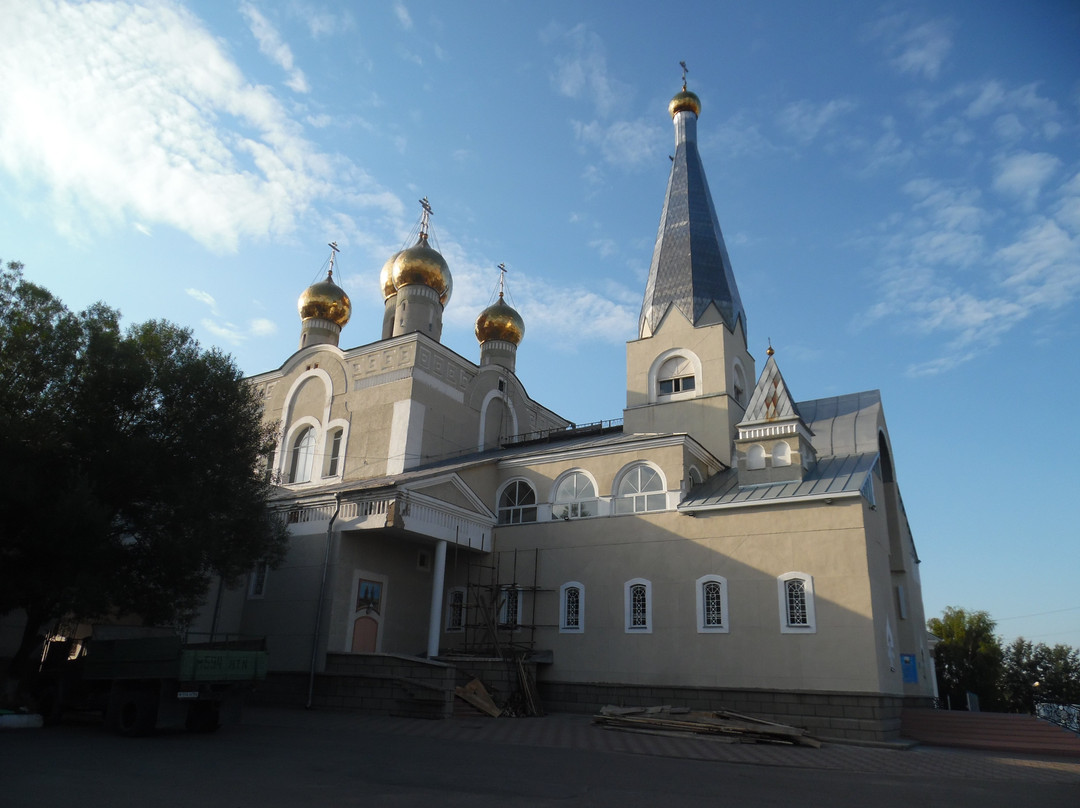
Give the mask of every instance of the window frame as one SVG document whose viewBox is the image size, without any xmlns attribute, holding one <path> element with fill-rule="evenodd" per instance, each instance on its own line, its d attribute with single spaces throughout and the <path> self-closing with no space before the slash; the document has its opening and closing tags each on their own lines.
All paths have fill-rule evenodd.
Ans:
<svg viewBox="0 0 1080 808">
<path fill-rule="evenodd" d="M 512 584 L 500 586 L 499 591 L 500 596 L 497 613 L 497 628 L 502 631 L 517 632 L 522 629 L 521 616 L 523 604 L 522 587 Z M 513 623 L 509 619 L 511 615 L 511 599 L 513 603 Z"/>
<path fill-rule="evenodd" d="M 586 518 L 591 518 L 599 515 L 599 504 L 598 487 L 594 478 L 582 469 L 572 469 L 559 476 L 552 487 L 551 502 L 551 519 L 567 521 Z M 567 483 L 578 478 L 583 479 L 592 491 L 592 497 L 579 497 L 559 502 L 560 491 Z M 592 504 L 593 513 L 583 513 L 584 506 Z"/>
<path fill-rule="evenodd" d="M 270 569 L 268 563 L 264 560 L 260 560 L 255 563 L 249 575 L 247 594 L 247 599 L 264 599 L 266 592 L 266 587 Z"/>
<path fill-rule="evenodd" d="M 529 480 L 519 478 L 507 482 L 499 492 L 496 504 L 497 525 L 505 525 L 530 524 L 538 521 L 538 498 L 536 488 Z M 532 504 L 519 502 L 504 505 L 503 503 L 512 490 L 520 491 L 522 485 L 528 490 L 532 497 Z M 533 512 L 532 519 L 524 519 L 524 512 L 530 508 Z M 512 517 L 515 512 L 521 517 L 515 521 L 513 518 L 503 519 L 504 513 Z"/>
<path fill-rule="evenodd" d="M 645 462 L 635 462 L 624 469 L 619 475 L 616 481 L 613 493 L 613 511 L 615 515 L 635 515 L 643 513 L 667 511 L 668 507 L 666 479 L 661 471 L 651 463 Z M 641 470 L 647 470 L 653 474 L 659 485 L 658 489 L 639 489 L 629 494 L 623 494 L 624 485 L 636 474 L 640 484 L 640 474 Z M 650 507 L 650 500 L 661 503 L 659 507 Z M 644 503 L 644 507 L 639 509 L 638 505 L 639 499 Z M 630 503 L 629 507 L 625 506 Z"/>
<path fill-rule="evenodd" d="M 578 581 L 570 581 L 560 586 L 560 593 L 559 634 L 581 634 L 585 632 L 585 585 Z M 569 597 L 571 591 L 576 591 L 578 599 L 577 608 L 577 623 L 573 625 L 568 624 L 568 618 L 570 614 Z"/>
<path fill-rule="evenodd" d="M 289 469 L 288 480 L 289 484 L 297 485 L 311 482 L 314 469 L 315 452 L 317 445 L 317 428 L 309 424 L 305 424 L 295 431 L 289 450 Z M 304 461 L 306 474 L 303 479 L 298 479 L 299 464 L 302 456 L 306 458 Z M 307 443 L 310 437 L 310 444 L 303 455 L 301 455 L 301 443 Z"/>
<path fill-rule="evenodd" d="M 653 601 L 651 583 L 648 579 L 640 578 L 634 578 L 624 583 L 624 632 L 628 634 L 651 634 L 653 630 Z M 634 605 L 634 594 L 641 590 L 644 594 L 643 623 L 635 625 L 636 616 Z"/>
<path fill-rule="evenodd" d="M 816 619 L 813 577 L 803 572 L 788 572 L 777 577 L 778 593 L 779 616 L 781 633 L 792 634 L 805 634 L 816 633 Z M 791 601 L 789 584 L 798 581 L 802 583 L 804 622 L 798 623 L 791 622 Z"/>
<path fill-rule="evenodd" d="M 467 621 L 466 587 L 452 587 L 447 591 L 446 614 L 444 630 L 447 633 L 464 633 Z M 455 603 L 455 597 L 460 597 L 460 603 Z M 455 621 L 455 609 L 459 611 Z"/>
<path fill-rule="evenodd" d="M 695 582 L 695 593 L 697 621 L 697 633 L 706 633 L 725 634 L 730 633 L 730 614 L 728 610 L 728 583 L 725 577 L 713 574 L 708 574 L 698 578 Z M 705 589 L 710 584 L 720 585 L 720 623 L 711 625 L 706 622 L 708 606 Z"/>
</svg>

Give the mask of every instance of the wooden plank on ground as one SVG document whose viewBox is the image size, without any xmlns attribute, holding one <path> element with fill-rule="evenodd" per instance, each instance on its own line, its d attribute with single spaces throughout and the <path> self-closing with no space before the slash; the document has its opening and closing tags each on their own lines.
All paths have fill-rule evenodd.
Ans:
<svg viewBox="0 0 1080 808">
<path fill-rule="evenodd" d="M 456 695 L 468 703 L 492 717 L 499 717 L 502 711 L 494 702 L 479 679 L 474 679 L 464 686 L 459 686 L 455 688 Z"/>
</svg>

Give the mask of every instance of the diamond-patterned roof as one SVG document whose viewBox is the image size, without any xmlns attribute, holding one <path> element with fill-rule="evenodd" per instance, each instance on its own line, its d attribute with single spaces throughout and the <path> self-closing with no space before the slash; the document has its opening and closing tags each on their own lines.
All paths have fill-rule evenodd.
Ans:
<svg viewBox="0 0 1080 808">
<path fill-rule="evenodd" d="M 742 319 L 745 333 L 746 319 L 696 143 L 696 115 L 688 110 L 675 114 L 676 148 L 639 322 L 639 336 L 653 334 L 672 306 L 676 306 L 696 327 L 710 304 L 715 304 L 726 326 L 733 331 L 737 320 Z"/>
<path fill-rule="evenodd" d="M 773 356 L 770 356 L 761 374 L 746 410 L 742 423 L 772 422 L 802 417 L 789 391 Z"/>
</svg>

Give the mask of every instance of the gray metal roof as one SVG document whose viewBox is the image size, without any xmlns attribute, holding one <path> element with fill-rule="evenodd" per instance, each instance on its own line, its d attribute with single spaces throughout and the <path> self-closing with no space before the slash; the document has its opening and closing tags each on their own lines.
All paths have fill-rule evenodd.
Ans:
<svg viewBox="0 0 1080 808">
<path fill-rule="evenodd" d="M 801 417 L 801 412 L 793 400 L 773 355 L 769 357 L 767 363 L 760 376 L 741 423 L 771 422 Z"/>
<path fill-rule="evenodd" d="M 654 333 L 671 306 L 675 306 L 696 326 L 711 303 L 715 304 L 727 328 L 734 331 L 736 321 L 742 319 L 745 334 L 746 318 L 696 143 L 696 116 L 689 110 L 675 116 L 676 148 L 639 322 L 639 337 Z"/>
<path fill-rule="evenodd" d="M 878 431 L 884 428 L 880 391 L 871 390 L 846 395 L 797 403 L 798 410 L 813 433 L 812 443 L 819 456 L 879 452 Z"/>
<path fill-rule="evenodd" d="M 826 458 L 818 461 L 803 480 L 739 487 L 737 470 L 732 469 L 716 475 L 694 489 L 679 506 L 679 510 L 692 510 L 742 506 L 771 503 L 779 500 L 818 499 L 858 494 L 873 468 L 877 456 L 876 452 Z"/>
</svg>

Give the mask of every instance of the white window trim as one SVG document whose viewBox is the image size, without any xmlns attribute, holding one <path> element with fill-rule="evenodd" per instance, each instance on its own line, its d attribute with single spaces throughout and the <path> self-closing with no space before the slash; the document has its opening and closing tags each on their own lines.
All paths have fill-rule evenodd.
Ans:
<svg viewBox="0 0 1080 808">
<path fill-rule="evenodd" d="M 702 395 L 702 364 L 700 358 L 693 352 L 685 348 L 673 348 L 662 353 L 655 359 L 650 367 L 648 375 L 648 387 L 649 403 L 665 402 L 696 398 Z M 692 366 L 695 383 L 695 389 L 688 391 L 663 395 L 659 393 L 659 371 L 667 361 L 676 357 L 685 358 Z"/>
<path fill-rule="evenodd" d="M 560 596 L 559 633 L 572 634 L 581 634 L 585 632 L 585 585 L 577 581 L 572 581 L 563 584 L 560 588 Z M 578 614 L 578 626 L 567 626 L 567 590 L 575 588 L 579 591 Z"/>
<path fill-rule="evenodd" d="M 634 578 L 624 583 L 624 618 L 625 634 L 651 634 L 653 630 L 653 624 L 652 613 L 653 601 L 650 581 L 643 578 Z M 637 585 L 644 585 L 646 601 L 645 626 L 632 626 L 633 615 L 632 589 Z"/>
<path fill-rule="evenodd" d="M 499 588 L 498 619 L 497 630 L 517 633 L 522 630 L 522 614 L 524 606 L 523 588 L 515 585 L 504 585 Z M 507 622 L 508 612 L 508 600 L 505 594 L 512 591 L 516 593 L 517 608 L 516 621 L 512 624 Z"/>
<path fill-rule="evenodd" d="M 447 590 L 446 609 L 446 621 L 444 629 L 445 633 L 460 633 L 464 632 L 467 621 L 467 592 L 465 587 L 454 587 Z M 453 609 L 453 598 L 456 593 L 460 593 L 462 606 L 461 609 L 461 625 L 457 626 L 452 623 Z"/>
<path fill-rule="evenodd" d="M 730 624 L 728 606 L 728 585 L 725 577 L 710 574 L 698 578 L 695 583 L 697 620 L 697 633 L 727 634 L 730 630 Z M 721 590 L 721 626 L 707 626 L 705 619 L 704 585 L 711 582 L 719 583 Z"/>
<path fill-rule="evenodd" d="M 816 633 L 816 617 L 815 613 L 813 577 L 803 572 L 789 572 L 778 576 L 777 581 L 780 627 L 782 634 L 811 634 Z M 787 582 L 796 579 L 803 581 L 806 600 L 806 611 L 807 623 L 803 625 L 793 625 L 788 622 Z"/>
<path fill-rule="evenodd" d="M 503 484 L 496 492 L 495 505 L 495 513 L 498 526 L 510 526 L 522 524 L 533 524 L 540 521 L 540 511 L 541 505 L 536 485 L 530 479 L 523 477 L 514 477 Z M 501 522 L 501 515 L 502 508 L 501 503 L 504 493 L 512 486 L 518 483 L 522 483 L 528 486 L 532 490 L 534 498 L 534 506 L 511 506 L 512 509 L 520 509 L 524 507 L 532 507 L 536 509 L 536 518 L 530 521 L 512 522 Z"/>
<path fill-rule="evenodd" d="M 550 520 L 561 519 L 566 521 L 592 518 L 601 515 L 601 499 L 599 495 L 600 489 L 594 476 L 589 472 L 581 468 L 571 468 L 559 475 L 552 484 L 550 496 Z M 562 483 L 574 474 L 580 474 L 587 478 L 592 485 L 595 497 L 575 501 L 571 503 L 559 503 L 554 500 Z M 556 516 L 557 509 L 568 504 L 580 504 L 583 503 L 592 503 L 595 513 L 584 516 Z"/>
<path fill-rule="evenodd" d="M 650 461 L 635 460 L 623 467 L 616 476 L 613 485 L 611 499 L 611 515 L 626 516 L 633 516 L 645 513 L 656 513 L 671 509 L 677 505 L 681 497 L 679 491 L 669 492 L 666 476 L 658 465 Z M 642 466 L 647 467 L 656 473 L 660 481 L 660 487 L 658 491 L 621 497 L 619 493 L 623 479 L 635 469 Z M 618 503 L 622 500 L 642 496 L 647 497 L 651 494 L 662 494 L 665 498 L 664 508 L 657 509 L 633 510 L 629 513 L 623 514 L 618 513 Z"/>
</svg>

